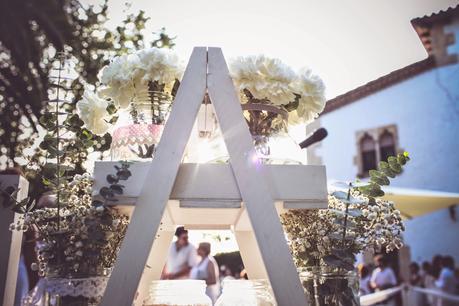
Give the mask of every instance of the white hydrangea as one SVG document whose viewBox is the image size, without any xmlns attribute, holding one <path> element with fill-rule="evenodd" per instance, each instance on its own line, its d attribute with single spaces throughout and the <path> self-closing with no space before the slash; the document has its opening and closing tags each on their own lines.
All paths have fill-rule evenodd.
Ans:
<svg viewBox="0 0 459 306">
<path fill-rule="evenodd" d="M 104 99 L 99 98 L 97 94 L 86 88 L 84 92 L 83 96 L 81 100 L 77 102 L 77 110 L 80 117 L 83 121 L 89 130 L 96 134 L 104 134 L 108 130 L 110 126 L 105 119 L 109 119 L 109 114 L 107 111 L 108 102 Z"/>
</svg>

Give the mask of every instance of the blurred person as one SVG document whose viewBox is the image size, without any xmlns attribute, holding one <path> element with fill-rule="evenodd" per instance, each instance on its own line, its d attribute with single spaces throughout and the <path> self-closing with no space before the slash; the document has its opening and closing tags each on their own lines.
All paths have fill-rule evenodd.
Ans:
<svg viewBox="0 0 459 306">
<path fill-rule="evenodd" d="M 457 282 L 456 278 L 454 274 L 454 259 L 450 256 L 446 256 L 442 258 L 441 265 L 442 266 L 439 277 L 435 282 L 436 287 L 440 289 L 443 292 L 450 294 L 457 294 Z M 440 298 L 438 302 L 438 306 L 448 306 L 457 305 L 457 303 L 451 301 L 443 300 Z"/>
<path fill-rule="evenodd" d="M 220 267 L 219 272 L 220 283 L 222 283 L 227 269 L 226 265 L 222 264 Z"/>
<path fill-rule="evenodd" d="M 195 266 L 198 261 L 196 248 L 188 241 L 188 231 L 182 226 L 176 229 L 175 235 L 178 239 L 170 245 L 167 261 L 162 273 L 161 279 L 185 279 L 189 278 L 190 270 Z"/>
<path fill-rule="evenodd" d="M 431 273 L 435 279 L 438 279 L 442 266 L 442 256 L 437 254 L 432 259 Z"/>
<path fill-rule="evenodd" d="M 372 291 L 370 285 L 370 281 L 371 275 L 370 270 L 367 265 L 359 264 L 359 268 L 358 268 L 360 280 L 360 286 L 359 291 L 360 295 L 364 295 L 372 293 Z"/>
<path fill-rule="evenodd" d="M 215 303 L 220 293 L 219 274 L 219 270 L 218 265 L 214 258 L 210 255 L 211 249 L 211 243 L 203 242 L 200 243 L 197 251 L 199 256 L 201 257 L 201 261 L 196 265 L 192 269 L 190 273 L 190 278 L 193 279 L 205 280 L 207 285 L 206 289 L 206 293 L 211 299 L 213 304 Z"/>
<path fill-rule="evenodd" d="M 436 288 L 435 283 L 435 279 L 433 275 L 432 274 L 432 267 L 430 263 L 426 261 L 422 263 L 421 277 L 422 275 L 422 286 L 425 288 L 430 289 L 434 289 Z M 436 305 L 436 297 L 435 297 L 431 295 L 426 295 L 427 299 L 427 305 L 432 305 L 430 306 Z"/>
<path fill-rule="evenodd" d="M 459 294 L 459 268 L 456 268 L 454 272 L 454 273 L 456 280 L 457 285 L 456 288 L 456 292 L 458 292 Z"/>
<path fill-rule="evenodd" d="M 246 269 L 244 268 L 243 268 L 240 273 L 240 278 L 238 279 L 243 279 L 248 280 L 248 274 Z"/>
<path fill-rule="evenodd" d="M 229 267 L 225 269 L 224 275 L 222 279 L 225 280 L 234 280 L 236 279 L 233 274 L 231 269 Z"/>
<path fill-rule="evenodd" d="M 373 271 L 370 280 L 370 284 L 371 288 L 375 291 L 380 291 L 391 288 L 397 285 L 397 280 L 394 272 L 392 268 L 388 266 L 387 258 L 382 255 L 377 255 L 374 259 L 376 267 Z M 395 305 L 395 300 L 393 296 L 381 303 L 388 305 Z"/>
<path fill-rule="evenodd" d="M 420 272 L 420 268 L 418 264 L 416 262 L 412 262 L 409 266 L 410 276 L 409 281 L 410 285 L 418 287 L 422 287 L 423 285 L 423 279 Z M 409 291 L 408 294 L 408 298 L 410 302 L 409 306 L 410 305 L 425 305 L 426 303 L 426 299 L 423 293 L 418 292 L 414 291 Z"/>
<path fill-rule="evenodd" d="M 412 262 L 409 266 L 410 273 L 410 277 L 409 281 L 411 285 L 421 287 L 422 285 L 422 278 L 420 273 L 420 269 L 419 265 L 416 262 Z"/>
</svg>

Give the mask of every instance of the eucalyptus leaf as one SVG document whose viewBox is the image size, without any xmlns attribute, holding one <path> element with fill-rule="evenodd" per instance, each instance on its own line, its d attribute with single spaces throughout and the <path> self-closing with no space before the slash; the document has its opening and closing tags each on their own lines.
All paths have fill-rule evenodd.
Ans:
<svg viewBox="0 0 459 306">
<path fill-rule="evenodd" d="M 387 162 L 381 161 L 379 164 L 380 171 L 382 172 L 389 177 L 394 178 L 395 178 L 396 174 L 390 167 L 390 166 Z"/>
<path fill-rule="evenodd" d="M 112 184 L 109 188 L 115 193 L 113 194 L 117 194 L 119 195 L 123 194 L 123 190 L 124 186 L 119 184 Z"/>
<path fill-rule="evenodd" d="M 117 173 L 116 175 L 118 176 L 119 180 L 126 180 L 132 175 L 130 171 L 126 169 L 120 169 Z"/>
<path fill-rule="evenodd" d="M 104 203 L 102 201 L 95 199 L 97 200 L 93 200 L 92 202 L 92 206 L 96 207 L 101 206 L 103 206 Z"/>
<path fill-rule="evenodd" d="M 350 184 L 351 183 L 341 181 L 338 181 L 331 183 L 331 186 L 336 188 L 341 189 L 347 190 L 351 187 Z M 352 184 L 353 186 L 353 183 Z"/>
<path fill-rule="evenodd" d="M 402 172 L 402 168 L 400 164 L 398 163 L 398 159 L 396 157 L 392 156 L 391 155 L 388 159 L 388 162 L 391 170 L 395 172 L 396 174 L 400 174 Z"/>
<path fill-rule="evenodd" d="M 342 202 L 346 204 L 358 205 L 365 204 L 366 204 L 366 199 L 357 198 L 352 196 L 349 196 L 349 200 L 347 197 L 347 193 L 342 191 L 337 191 L 332 193 L 332 196 L 336 197 L 338 199 Z"/>
<path fill-rule="evenodd" d="M 108 187 L 102 187 L 99 192 L 99 193 L 103 198 L 108 199 L 113 198 L 114 196 L 114 192 Z"/>
<path fill-rule="evenodd" d="M 370 176 L 372 181 L 379 185 L 389 185 L 390 183 L 390 181 L 385 174 L 377 170 L 370 170 L 369 173 Z"/>
<path fill-rule="evenodd" d="M 107 175 L 106 179 L 109 184 L 113 184 L 118 183 L 119 179 L 118 176 L 112 174 L 108 174 L 110 175 Z"/>
<path fill-rule="evenodd" d="M 370 198 L 373 197 L 379 197 L 384 195 L 384 193 L 379 185 L 373 183 L 365 187 L 359 188 L 358 190 L 365 195 L 369 196 Z"/>
<path fill-rule="evenodd" d="M 332 193 L 332 197 L 333 196 L 338 199 L 342 200 L 346 200 L 348 196 L 348 192 L 340 191 L 336 191 Z"/>
<path fill-rule="evenodd" d="M 352 185 L 353 188 L 356 188 L 368 186 L 370 184 L 369 182 L 357 181 L 355 182 L 353 182 Z"/>
</svg>

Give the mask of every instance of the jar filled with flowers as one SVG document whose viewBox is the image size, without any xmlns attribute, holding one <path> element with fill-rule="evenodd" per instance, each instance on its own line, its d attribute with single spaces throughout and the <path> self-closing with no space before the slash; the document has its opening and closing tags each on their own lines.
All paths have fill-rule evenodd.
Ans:
<svg viewBox="0 0 459 306">
<path fill-rule="evenodd" d="M 404 228 L 400 211 L 396 209 L 394 203 L 378 198 L 385 195 L 380 186 L 389 184 L 389 177 L 394 177 L 402 172 L 402 167 L 409 159 L 408 154 L 404 153 L 394 157 L 389 157 L 388 162 L 381 162 L 378 170 L 369 171 L 371 176 L 369 183 L 360 183 L 346 184 L 344 190 L 337 190 L 330 194 L 328 200 L 328 209 L 316 210 L 292 210 L 281 215 L 281 220 L 287 235 L 290 248 L 299 272 L 310 305 L 333 305 L 337 306 L 346 305 L 359 305 L 358 295 L 359 283 L 354 267 L 355 257 L 358 253 L 365 251 L 374 252 L 389 252 L 402 247 L 402 235 Z"/>
<path fill-rule="evenodd" d="M 287 127 L 312 122 L 325 107 L 325 88 L 321 79 L 307 70 L 297 73 L 278 59 L 268 58 L 270 57 L 262 56 L 237 57 L 230 65 L 230 73 L 240 96 L 243 112 L 259 156 L 264 163 L 297 163 L 302 154 L 299 147 L 289 136 Z"/>
<path fill-rule="evenodd" d="M 86 93 L 78 104 L 80 115 L 87 125 L 99 132 L 106 131 L 113 125 L 111 151 L 112 160 L 134 160 L 152 157 L 171 108 L 172 103 L 179 86 L 179 83 L 183 70 L 177 56 L 171 50 L 162 48 L 149 48 L 132 53 L 116 57 L 110 63 L 102 69 L 99 76 L 102 87 L 98 89 L 96 93 Z"/>
</svg>

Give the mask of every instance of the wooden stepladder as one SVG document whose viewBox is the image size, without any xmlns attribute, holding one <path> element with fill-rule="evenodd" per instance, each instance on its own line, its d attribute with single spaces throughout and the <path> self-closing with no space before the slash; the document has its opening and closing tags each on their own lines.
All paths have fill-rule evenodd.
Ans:
<svg viewBox="0 0 459 306">
<path fill-rule="evenodd" d="M 158 236 L 165 217 L 172 219 L 171 224 L 181 222 L 171 211 L 176 204 L 176 209 L 186 209 L 185 197 L 194 192 L 191 197 L 199 198 L 201 202 L 218 198 L 215 189 L 220 189 L 223 198 L 232 198 L 232 202 L 225 208 L 242 210 L 241 203 L 253 231 L 236 232 L 237 240 L 246 242 L 241 252 L 246 266 L 260 264 L 264 266 L 263 274 L 269 279 L 278 305 L 285 306 L 297 306 L 306 305 L 304 292 L 291 256 L 277 212 L 275 202 L 287 196 L 279 190 L 271 190 L 279 182 L 291 179 L 286 168 L 279 169 L 284 174 L 274 175 L 277 170 L 261 164 L 258 160 L 248 127 L 244 119 L 238 96 L 231 79 L 221 49 L 215 48 L 196 47 L 193 51 L 156 152 L 152 161 L 142 165 L 143 175 L 137 175 L 134 184 L 143 185 L 134 197 L 135 207 L 129 226 L 101 304 L 105 306 L 128 306 L 133 304 L 137 290 L 144 296 L 149 279 L 144 274 L 145 265 L 149 266 L 157 278 L 163 265 L 174 229 L 170 228 Z M 206 93 L 208 93 L 213 104 L 230 158 L 229 165 L 210 165 L 180 164 L 199 109 Z M 309 169 L 308 179 L 316 190 L 315 207 L 326 207 L 326 184 L 324 167 Z M 212 209 L 207 210 L 215 225 L 219 223 L 217 208 L 216 213 L 212 219 Z M 299 196 L 292 191 L 290 195 L 293 204 Z M 95 176 L 100 176 L 100 168 L 96 163 Z M 227 186 L 217 186 L 218 182 Z M 207 185 L 201 184 L 201 178 Z M 309 185 L 302 185 L 306 190 Z M 193 204 L 188 203 L 191 210 Z"/>
</svg>

